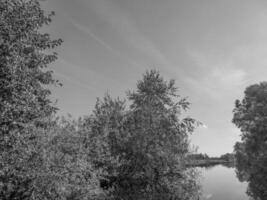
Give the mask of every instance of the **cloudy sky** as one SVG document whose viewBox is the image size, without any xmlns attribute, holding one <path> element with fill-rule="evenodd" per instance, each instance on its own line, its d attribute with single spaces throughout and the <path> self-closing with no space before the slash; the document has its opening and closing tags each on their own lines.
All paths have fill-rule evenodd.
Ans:
<svg viewBox="0 0 267 200">
<path fill-rule="evenodd" d="M 56 11 L 53 23 L 48 27 L 48 31 L 54 38 L 61 37 L 65 42 L 58 50 L 59 58 L 53 66 L 56 77 L 62 81 L 64 87 L 53 89 L 53 98 L 57 99 L 61 114 L 69 113 L 76 117 L 82 115 L 90 114 L 97 97 L 102 97 L 107 91 L 114 97 L 118 96 L 125 97 L 125 91 L 135 89 L 136 83 L 147 69 L 158 69 L 166 79 L 175 79 L 180 92 L 184 96 L 188 96 L 192 105 L 188 114 L 201 121 L 204 125 L 196 130 L 191 139 L 193 144 L 199 147 L 199 151 L 214 156 L 232 151 L 234 143 L 238 140 L 240 133 L 231 122 L 235 99 L 242 98 L 244 89 L 251 84 L 267 80 L 267 1 L 251 0 L 95 0 L 47 0 L 42 3 L 44 9 Z"/>
</svg>

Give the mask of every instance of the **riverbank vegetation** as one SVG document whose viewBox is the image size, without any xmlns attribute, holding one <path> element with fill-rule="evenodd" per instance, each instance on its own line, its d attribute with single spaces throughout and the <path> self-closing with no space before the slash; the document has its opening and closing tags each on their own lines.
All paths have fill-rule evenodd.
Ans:
<svg viewBox="0 0 267 200">
<path fill-rule="evenodd" d="M 262 200 L 267 199 L 267 178 L 266 180 L 267 172 L 267 137 L 266 133 L 267 129 L 267 82 L 263 82 L 259 84 L 252 85 L 246 88 L 244 97 L 241 101 L 237 99 L 233 113 L 234 111 L 233 123 L 240 129 L 242 133 L 241 137 L 242 141 L 235 144 L 235 155 L 236 159 L 237 175 L 240 181 L 248 181 L 248 187 L 247 192 L 249 196 L 256 200 Z"/>
<path fill-rule="evenodd" d="M 186 165 L 189 167 L 207 167 L 217 165 L 222 165 L 232 167 L 236 166 L 235 165 L 235 161 L 234 154 L 230 153 L 225 153 L 227 154 L 222 155 L 219 157 L 210 157 L 206 154 L 190 154 L 187 156 L 187 160 Z"/>
<path fill-rule="evenodd" d="M 0 38 L 1 42 L 0 55 L 0 147 L 0 200 L 51 200 L 126 199 L 168 199 L 191 200 L 199 198 L 199 186 L 195 169 L 186 169 L 186 158 L 189 152 L 189 142 L 188 137 L 197 125 L 197 121 L 189 117 L 181 118 L 182 114 L 189 108 L 190 103 L 179 95 L 174 80 L 165 81 L 156 70 L 147 71 L 137 83 L 137 88 L 133 91 L 127 92 L 127 99 L 112 99 L 108 94 L 102 99 L 97 100 L 94 110 L 85 117 L 74 120 L 70 117 L 57 118 L 56 113 L 57 109 L 50 99 L 50 86 L 61 84 L 53 76 L 53 72 L 48 69 L 49 64 L 57 60 L 57 54 L 53 51 L 62 43 L 61 39 L 52 40 L 48 34 L 40 32 L 40 28 L 49 24 L 54 13 L 46 15 L 37 0 L 0 0 Z"/>
</svg>

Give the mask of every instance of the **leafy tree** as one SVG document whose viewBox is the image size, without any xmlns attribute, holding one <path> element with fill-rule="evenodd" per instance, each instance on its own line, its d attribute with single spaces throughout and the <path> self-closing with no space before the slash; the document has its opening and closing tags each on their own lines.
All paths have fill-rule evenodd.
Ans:
<svg viewBox="0 0 267 200">
<path fill-rule="evenodd" d="M 41 155 L 43 160 L 43 166 L 38 169 L 37 175 L 37 179 L 35 182 L 35 189 L 31 195 L 38 199 L 77 200 L 99 199 L 104 198 L 104 194 L 99 186 L 98 175 L 99 173 L 93 169 L 91 159 L 88 155 L 90 154 L 90 148 L 91 142 L 86 131 L 85 132 L 82 125 L 83 121 L 79 120 L 77 121 L 70 118 L 63 118 L 60 120 L 53 120 L 53 124 L 49 125 L 49 129 L 45 129 L 45 133 L 40 134 L 39 141 L 41 141 L 41 152 L 37 155 Z"/>
<path fill-rule="evenodd" d="M 245 96 L 242 101 L 237 100 L 234 111 L 233 123 L 241 130 L 242 134 L 242 143 L 237 143 L 235 146 L 236 157 L 237 163 L 237 168 L 242 178 L 246 177 L 246 178 L 249 183 L 248 190 L 248 194 L 254 198 L 262 200 L 267 198 L 267 181 L 266 177 L 267 173 L 267 169 L 266 165 L 267 161 L 267 125 L 267 82 L 262 82 L 262 83 L 249 86 L 245 91 Z"/>
<path fill-rule="evenodd" d="M 129 135 L 126 124 L 127 120 L 127 112 L 125 108 L 125 101 L 118 99 L 114 100 L 107 94 L 102 101 L 98 98 L 95 108 L 92 115 L 84 119 L 84 125 L 83 127 L 84 131 L 88 133 L 88 137 L 90 142 L 88 145 L 90 150 L 88 155 L 91 159 L 93 165 L 96 170 L 100 170 L 102 172 L 102 176 L 100 182 L 101 187 L 107 191 L 113 191 L 115 184 L 119 184 L 121 182 L 120 175 L 123 170 L 123 164 L 127 163 L 126 155 L 128 150 L 126 145 L 129 139 Z M 112 192 L 108 194 L 110 197 L 113 196 Z"/>
<path fill-rule="evenodd" d="M 19 176 L 12 175 L 9 182 L 0 191 L 1 199 L 7 199 L 60 200 L 66 200 L 70 199 L 75 200 L 104 199 L 105 195 L 103 191 L 99 186 L 99 172 L 93 168 L 90 155 L 90 147 L 92 144 L 87 132 L 83 126 L 83 121 L 79 120 L 77 121 L 70 118 L 63 118 L 61 119 L 51 119 L 45 129 L 33 127 L 29 131 L 29 133 L 34 133 L 35 139 L 31 143 L 25 138 L 27 142 L 27 149 L 23 146 L 17 146 L 17 150 L 22 152 L 20 154 L 20 161 L 11 166 L 11 167 L 25 167 L 16 172 Z"/>
<path fill-rule="evenodd" d="M 157 71 L 152 70 L 147 72 L 138 83 L 136 92 L 128 92 L 128 99 L 132 102 L 129 109 L 125 109 L 124 102 L 119 100 L 112 100 L 109 96 L 105 97 L 103 102 L 98 102 L 89 123 L 92 128 L 91 137 L 95 144 L 99 144 L 93 148 L 101 150 L 95 150 L 96 166 L 106 166 L 106 186 L 112 188 L 112 193 L 115 197 L 123 199 L 189 199 L 196 198 L 198 194 L 198 186 L 195 180 L 195 172 L 185 169 L 185 158 L 188 152 L 188 136 L 194 129 L 196 121 L 188 117 L 183 119 L 179 119 L 180 114 L 190 106 L 186 99 L 180 98 L 174 85 L 174 81 L 166 82 Z M 173 100 L 178 98 L 178 102 Z"/>
<path fill-rule="evenodd" d="M 41 33 L 39 29 L 44 25 L 50 24 L 53 12 L 47 16 L 45 14 L 37 0 L 1 0 L 0 7 L 0 42 L 0 62 L 1 66 L 0 70 L 0 111 L 1 115 L 0 117 L 1 131 L 7 131 L 19 127 L 23 127 L 34 121 L 42 122 L 44 117 L 51 115 L 57 109 L 52 106 L 49 98 L 50 90 L 44 86 L 57 83 L 52 76 L 52 71 L 46 70 L 47 66 L 57 58 L 56 53 L 49 54 L 47 50 L 52 49 L 61 44 L 62 40 L 51 40 L 49 34 L 45 33 Z"/>
<path fill-rule="evenodd" d="M 47 15 L 40 7 L 38 0 L 0 0 L 0 158 L 1 162 L 0 167 L 0 199 L 30 199 L 33 188 L 34 175 L 30 173 L 32 167 L 37 169 L 41 162 L 32 163 L 38 153 L 37 144 L 37 134 L 36 127 L 45 127 L 47 119 L 56 109 L 51 103 L 49 99 L 50 91 L 47 86 L 59 83 L 52 77 L 52 71 L 46 69 L 51 62 L 55 61 L 57 57 L 56 53 L 48 53 L 54 48 L 61 44 L 62 39 L 52 40 L 48 33 L 43 33 L 39 30 L 43 25 L 47 25 L 51 22 L 51 18 L 54 14 L 53 12 Z"/>
<path fill-rule="evenodd" d="M 135 141 L 131 145 L 134 152 L 134 158 L 130 164 L 136 166 L 134 173 L 146 181 L 146 185 L 147 191 L 151 194 L 153 199 L 157 199 L 178 197 L 186 199 L 186 195 L 182 191 L 182 181 L 187 178 L 183 175 L 185 165 L 184 161 L 189 149 L 188 134 L 193 132 L 196 121 L 189 117 L 182 119 L 178 118 L 182 111 L 189 108 L 189 103 L 185 98 L 181 98 L 177 93 L 174 80 L 168 82 L 163 79 L 157 71 L 154 70 L 146 72 L 143 79 L 137 83 L 137 91 L 128 93 L 129 100 L 132 101 L 131 107 L 132 117 L 132 124 L 134 125 L 131 129 L 132 134 L 131 141 Z"/>
</svg>

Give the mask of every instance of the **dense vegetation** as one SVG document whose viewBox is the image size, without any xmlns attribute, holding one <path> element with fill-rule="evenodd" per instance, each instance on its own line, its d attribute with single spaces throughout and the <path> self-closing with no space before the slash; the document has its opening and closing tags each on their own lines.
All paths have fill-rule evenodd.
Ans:
<svg viewBox="0 0 267 200">
<path fill-rule="evenodd" d="M 181 118 L 181 114 L 190 107 L 187 100 L 179 96 L 173 80 L 165 81 L 158 72 L 153 70 L 146 72 L 137 84 L 137 91 L 127 92 L 128 108 L 125 100 L 113 99 L 107 94 L 102 100 L 98 100 L 92 114 L 78 120 L 67 118 L 55 118 L 56 108 L 49 99 L 50 91 L 48 86 L 57 85 L 58 81 L 54 80 L 52 71 L 47 69 L 48 65 L 57 59 L 57 55 L 51 51 L 62 43 L 61 39 L 52 40 L 49 35 L 40 31 L 41 26 L 50 24 L 53 13 L 46 15 L 37 0 L 0 0 L 0 161 L 0 200 L 41 200 L 124 199 L 173 199 L 186 200 L 197 199 L 199 195 L 199 187 L 196 179 L 197 173 L 193 170 L 186 169 L 185 162 L 189 149 L 188 135 L 193 132 L 197 122 L 189 117 Z"/>
<path fill-rule="evenodd" d="M 242 134 L 242 142 L 237 142 L 235 146 L 235 152 L 237 163 L 236 165 L 237 169 L 237 174 L 240 180 L 245 180 L 249 183 L 247 192 L 249 196 L 250 196 L 256 200 L 263 200 L 267 199 L 267 178 L 266 180 L 267 172 L 267 125 L 267 82 L 262 82 L 262 83 L 249 86 L 245 91 L 245 96 L 242 101 L 237 100 L 234 111 L 233 123 L 241 130 Z"/>
</svg>

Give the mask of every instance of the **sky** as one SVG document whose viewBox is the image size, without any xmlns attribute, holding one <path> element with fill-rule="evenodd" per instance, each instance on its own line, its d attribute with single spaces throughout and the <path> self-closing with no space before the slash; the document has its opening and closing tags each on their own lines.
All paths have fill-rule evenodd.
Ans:
<svg viewBox="0 0 267 200">
<path fill-rule="evenodd" d="M 126 98 L 125 92 L 136 88 L 137 81 L 141 79 L 145 71 L 151 69 L 159 70 L 162 75 L 166 80 L 175 79 L 181 95 L 188 98 L 191 103 L 190 109 L 187 114 L 203 123 L 190 137 L 191 143 L 198 148 L 198 152 L 216 156 L 233 151 L 233 146 L 240 138 L 240 131 L 231 123 L 235 99 L 243 99 L 243 92 L 247 86 L 267 80 L 267 1 L 261 0 L 130 0 L 43 0 L 42 7 L 47 11 L 55 11 L 56 15 L 51 24 L 44 29 L 51 34 L 52 38 L 62 38 L 65 42 L 56 50 L 60 57 L 51 67 L 54 71 L 54 76 L 63 83 L 63 87 L 52 88 L 53 100 L 57 100 L 60 115 L 70 114 L 76 117 L 90 114 L 95 104 L 97 97 L 103 97 L 105 93 L 109 93 L 112 97 Z"/>
</svg>

